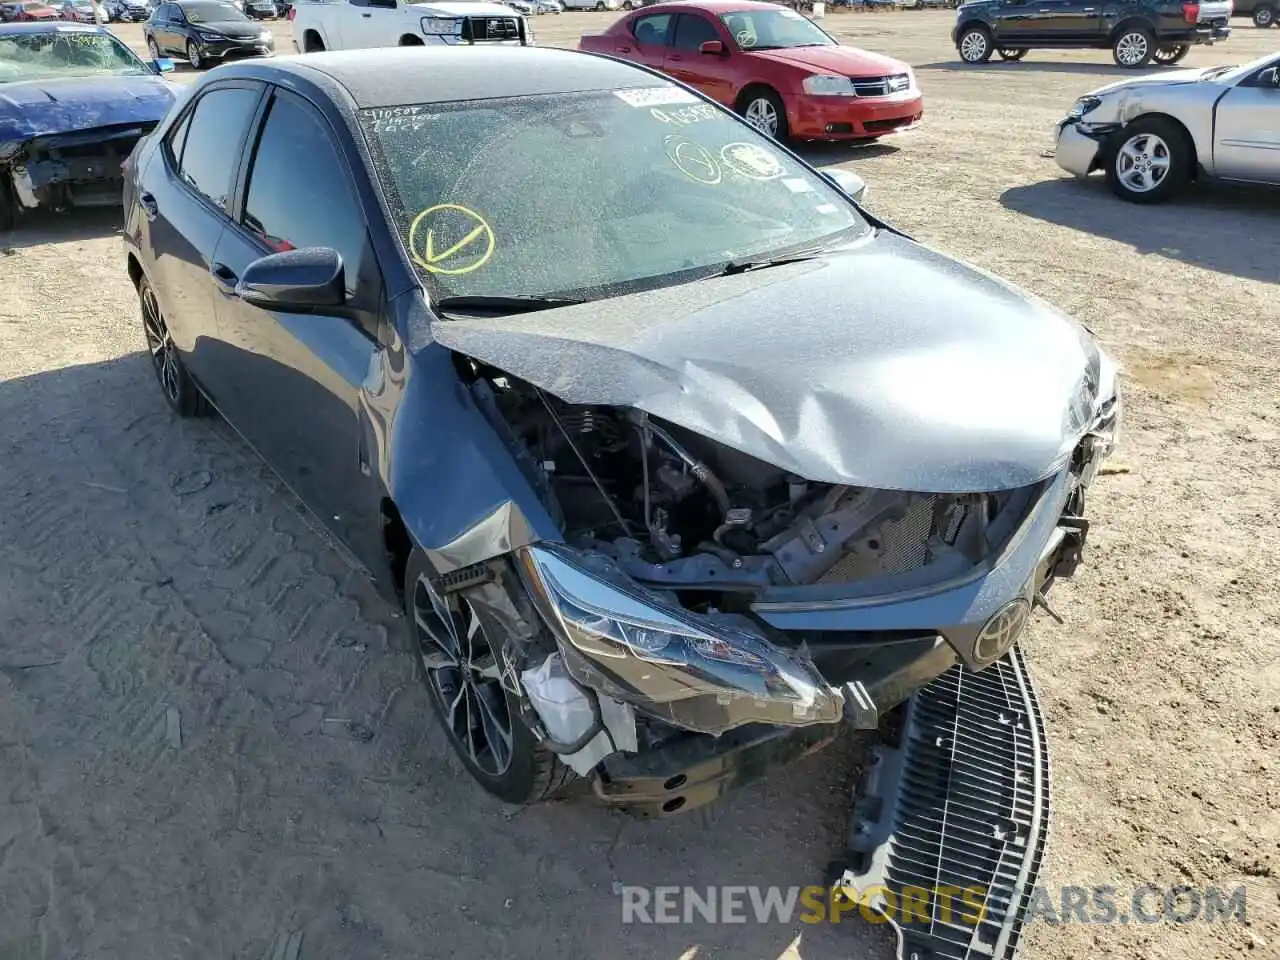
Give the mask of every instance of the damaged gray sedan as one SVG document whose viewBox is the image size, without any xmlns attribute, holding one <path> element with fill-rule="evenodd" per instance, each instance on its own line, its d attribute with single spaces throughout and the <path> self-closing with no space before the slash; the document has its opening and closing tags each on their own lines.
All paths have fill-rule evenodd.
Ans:
<svg viewBox="0 0 1280 960">
<path fill-rule="evenodd" d="M 226 66 L 202 82 L 141 148 L 126 190 L 125 245 L 157 380 L 179 414 L 216 406 L 402 604 L 431 705 L 466 769 L 494 796 L 521 804 L 548 796 L 574 774 L 589 779 L 602 800 L 668 814 L 710 802 L 734 785 L 831 742 L 845 729 L 876 727 L 885 713 L 959 661 L 981 670 L 1011 649 L 1054 578 L 1074 571 L 1087 535 L 1084 494 L 1115 441 L 1121 411 L 1114 364 L 1081 325 L 1011 285 L 919 245 L 855 203 L 857 177 L 823 175 L 722 108 L 653 72 L 605 58 L 553 49 L 442 48 L 319 54 Z M 208 170 L 230 170 L 210 204 Z"/>
</svg>

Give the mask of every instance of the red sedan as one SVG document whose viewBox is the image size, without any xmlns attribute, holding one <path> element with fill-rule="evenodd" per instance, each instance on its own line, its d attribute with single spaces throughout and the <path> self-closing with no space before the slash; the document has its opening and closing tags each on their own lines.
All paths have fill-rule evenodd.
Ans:
<svg viewBox="0 0 1280 960">
<path fill-rule="evenodd" d="M 653 67 L 739 112 L 748 122 L 777 139 L 870 140 L 911 127 L 923 117 L 923 99 L 910 66 L 900 61 L 840 43 L 807 18 L 792 9 L 753 0 L 697 0 L 645 6 L 619 19 L 603 34 L 583 36 L 578 49 L 615 56 Z"/>
<path fill-rule="evenodd" d="M 58 11 L 52 7 L 42 3 L 32 2 L 24 2 L 13 5 L 12 22 L 29 22 L 61 19 Z"/>
</svg>

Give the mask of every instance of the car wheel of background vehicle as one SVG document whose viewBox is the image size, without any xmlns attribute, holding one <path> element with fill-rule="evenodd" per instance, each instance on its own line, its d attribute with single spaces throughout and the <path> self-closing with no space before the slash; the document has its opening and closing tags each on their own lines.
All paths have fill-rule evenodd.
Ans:
<svg viewBox="0 0 1280 960">
<path fill-rule="evenodd" d="M 509 804 L 533 804 L 554 795 L 570 780 L 573 772 L 540 744 L 520 717 L 514 696 L 502 686 L 493 645 L 467 601 L 456 594 L 442 598 L 431 582 L 435 572 L 423 551 L 414 548 L 406 565 L 405 608 L 413 646 L 431 707 L 465 769 L 489 793 Z"/>
<path fill-rule="evenodd" d="M 180 417 L 192 417 L 203 413 L 205 403 L 198 389 L 185 370 L 168 330 L 153 289 L 144 276 L 138 286 L 144 334 L 152 366 L 168 404 Z"/>
<path fill-rule="evenodd" d="M 16 227 L 18 212 L 17 202 L 7 178 L 1 178 L 0 183 L 0 231 L 9 231 Z"/>
<path fill-rule="evenodd" d="M 188 41 L 187 48 L 187 58 L 192 68 L 198 70 L 202 68 L 202 63 L 198 49 L 193 41 Z"/>
<path fill-rule="evenodd" d="M 158 46 L 153 38 L 148 38 L 147 45 L 149 54 L 152 59 L 159 59 L 161 55 Z"/>
<path fill-rule="evenodd" d="M 1156 117 L 1139 119 L 1113 135 L 1106 170 L 1108 184 L 1119 197 L 1132 202 L 1147 204 L 1160 202 L 1169 198 L 1189 181 L 1192 169 L 1192 149 L 1184 130 L 1171 121 Z"/>
<path fill-rule="evenodd" d="M 1024 58 L 1028 51 L 1025 49 L 1016 49 L 1002 48 L 997 51 L 1001 59 L 1007 61 L 1018 61 Z"/>
<path fill-rule="evenodd" d="M 764 134 L 780 141 L 786 141 L 789 130 L 785 109 L 780 97 L 773 90 L 762 87 L 758 87 L 744 92 L 739 101 L 739 113 L 751 125 Z"/>
<path fill-rule="evenodd" d="M 625 11 L 631 11 L 634 7 L 632 0 L 624 0 L 620 8 Z"/>
<path fill-rule="evenodd" d="M 1252 17 L 1255 27 L 1262 29 L 1270 28 L 1275 23 L 1275 12 L 1272 7 L 1264 5 L 1255 9 Z"/>
<path fill-rule="evenodd" d="M 606 7 L 603 0 L 599 0 L 596 5 L 594 9 L 598 12 L 602 12 L 606 10 Z"/>
<path fill-rule="evenodd" d="M 1113 58 L 1119 66 L 1131 69 L 1143 67 L 1150 61 L 1155 51 L 1155 42 L 1153 33 L 1147 27 L 1137 26 L 1122 29 L 1116 36 L 1113 46 Z"/>
<path fill-rule="evenodd" d="M 1189 52 L 1191 48 L 1190 44 L 1181 44 L 1177 45 L 1159 48 L 1154 55 L 1155 62 L 1162 65 L 1172 65 L 1181 61 Z"/>
<path fill-rule="evenodd" d="M 969 64 L 979 64 L 988 62 L 993 52 L 991 32 L 984 26 L 974 26 L 966 29 L 959 39 L 957 46 L 958 51 L 963 61 Z"/>
<path fill-rule="evenodd" d="M 322 39 L 313 31 L 307 31 L 303 40 L 303 52 L 324 52 L 326 48 Z"/>
</svg>

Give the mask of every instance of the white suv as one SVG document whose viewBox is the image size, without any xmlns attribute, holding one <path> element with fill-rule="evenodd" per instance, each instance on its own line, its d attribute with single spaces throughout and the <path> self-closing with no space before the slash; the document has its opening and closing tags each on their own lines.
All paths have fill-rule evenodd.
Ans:
<svg viewBox="0 0 1280 960">
<path fill-rule="evenodd" d="M 483 44 L 534 45 L 534 32 L 528 20 L 509 6 L 483 0 L 331 0 L 297 0 L 294 7 L 293 27 L 294 45 L 301 52 L 428 44 Z"/>
</svg>

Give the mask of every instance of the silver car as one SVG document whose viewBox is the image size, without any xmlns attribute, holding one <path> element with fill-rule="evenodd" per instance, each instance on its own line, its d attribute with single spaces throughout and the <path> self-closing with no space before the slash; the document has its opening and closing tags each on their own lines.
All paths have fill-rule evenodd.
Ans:
<svg viewBox="0 0 1280 960">
<path fill-rule="evenodd" d="M 1244 65 L 1177 71 L 1110 84 L 1078 99 L 1057 130 L 1055 158 L 1061 168 L 1081 178 L 1102 169 L 1112 190 L 1123 199 L 1138 203 L 1155 203 L 1168 199 L 1193 179 L 1207 178 L 1280 185 L 1280 54 L 1272 54 Z"/>
</svg>

